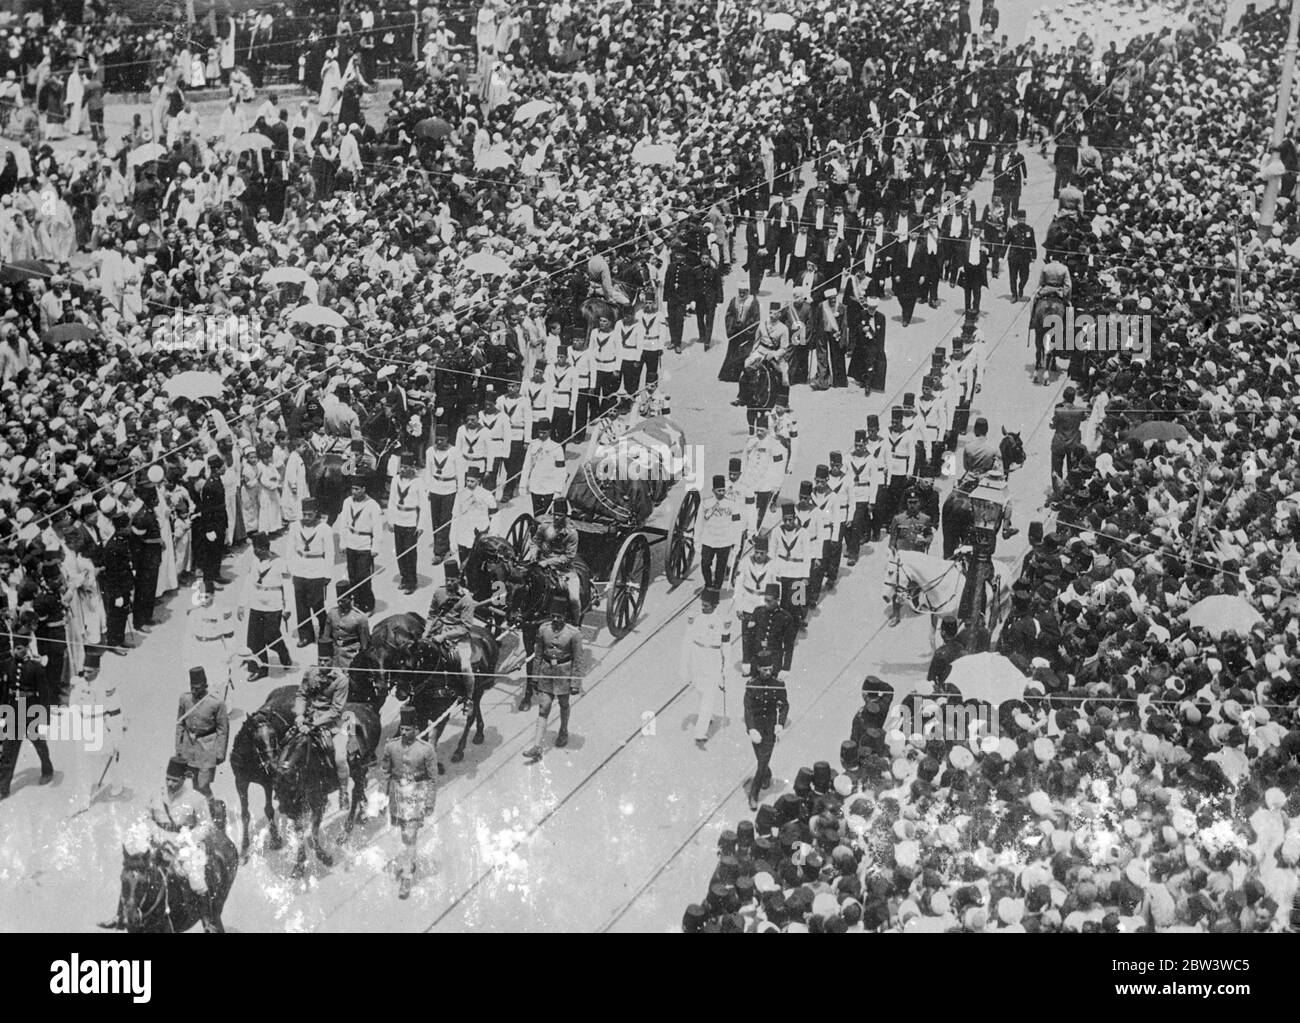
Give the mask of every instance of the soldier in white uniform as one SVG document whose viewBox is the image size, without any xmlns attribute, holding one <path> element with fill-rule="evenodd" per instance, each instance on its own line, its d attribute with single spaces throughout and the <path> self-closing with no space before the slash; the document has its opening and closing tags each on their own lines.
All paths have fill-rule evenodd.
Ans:
<svg viewBox="0 0 1300 1023">
<path fill-rule="evenodd" d="M 731 616 L 718 612 L 719 594 L 715 589 L 705 588 L 700 597 L 700 612 L 689 621 L 683 643 L 681 670 L 683 680 L 694 685 L 699 695 L 699 706 L 695 728 L 695 742 L 701 749 L 705 747 L 715 713 L 715 706 L 719 693 L 723 693 L 731 659 Z"/>
<path fill-rule="evenodd" d="M 457 495 L 452 514 L 451 539 L 457 549 L 460 566 L 464 565 L 473 546 L 479 535 L 488 532 L 492 517 L 497 510 L 497 503 L 491 491 L 481 485 L 482 473 L 478 466 L 467 467 L 464 486 Z"/>
<path fill-rule="evenodd" d="M 777 580 L 769 557 L 770 543 L 768 535 L 758 535 L 754 537 L 751 550 L 740 558 L 735 577 L 734 611 L 740 622 L 742 641 L 741 668 L 747 674 L 753 652 L 749 631 L 749 622 L 754 611 L 763 604 L 767 585 Z"/>
<path fill-rule="evenodd" d="M 297 647 L 302 648 L 316 642 L 316 632 L 323 625 L 327 590 L 335 561 L 335 538 L 331 528 L 320 523 L 316 501 L 308 497 L 302 503 L 302 516 L 298 523 L 290 524 L 287 530 L 286 557 L 292 582 L 298 637 Z"/>
<path fill-rule="evenodd" d="M 433 536 L 433 557 L 436 564 L 447 557 L 450 549 L 450 525 L 456 496 L 464 479 L 465 467 L 458 450 L 449 445 L 447 427 L 440 425 L 435 427 L 435 444 L 426 452 L 425 482 L 430 508 L 430 526 Z"/>
<path fill-rule="evenodd" d="M 521 492 L 531 497 L 534 517 L 548 513 L 554 499 L 564 492 L 567 481 L 567 467 L 563 448 L 551 438 L 551 422 L 543 416 L 534 423 L 534 438 L 526 453 L 521 480 Z"/>
<path fill-rule="evenodd" d="M 389 490 L 386 526 L 393 532 L 395 554 L 399 570 L 401 590 L 405 593 L 413 593 L 417 585 L 418 537 L 429 528 L 429 502 L 424 482 L 416 474 L 415 457 L 409 452 L 402 452 L 400 472 L 393 479 Z"/>
<path fill-rule="evenodd" d="M 345 556 L 348 581 L 354 604 L 366 616 L 374 612 L 375 603 L 371 582 L 379 547 L 379 538 L 383 525 L 382 513 L 377 503 L 366 494 L 363 477 L 353 475 L 349 480 L 350 496 L 346 498 L 336 522 Z"/>
<path fill-rule="evenodd" d="M 848 481 L 851 513 L 846 534 L 847 564 L 852 567 L 857 562 L 863 542 L 878 540 L 875 507 L 880 495 L 880 489 L 885 477 L 884 442 L 879 433 L 877 416 L 868 416 L 868 430 L 855 430 L 854 447 L 848 459 Z"/>
<path fill-rule="evenodd" d="M 767 508 L 778 496 L 785 477 L 787 462 L 787 449 L 769 433 L 769 418 L 761 412 L 755 422 L 754 434 L 746 443 L 744 454 L 744 480 L 752 488 L 755 498 L 756 529 L 761 529 Z"/>
</svg>

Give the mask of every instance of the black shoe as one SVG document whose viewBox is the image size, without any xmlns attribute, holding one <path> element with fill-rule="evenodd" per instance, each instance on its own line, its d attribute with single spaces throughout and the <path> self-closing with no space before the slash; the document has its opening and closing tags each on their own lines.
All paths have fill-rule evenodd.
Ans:
<svg viewBox="0 0 1300 1023">
<path fill-rule="evenodd" d="M 247 679 L 248 682 L 255 682 L 267 678 L 269 675 L 269 669 L 263 669 L 250 673 Z"/>
<path fill-rule="evenodd" d="M 752 790 L 748 794 L 748 804 L 751 811 L 758 811 L 760 804 L 756 795 Z"/>
<path fill-rule="evenodd" d="M 46 785 L 52 782 L 54 775 L 54 770 L 52 766 L 46 771 L 43 770 L 39 778 L 38 783 L 40 785 Z"/>
<path fill-rule="evenodd" d="M 408 877 L 402 877 L 400 880 L 398 897 L 403 900 L 408 899 L 410 895 L 412 886 L 412 880 Z"/>
<path fill-rule="evenodd" d="M 568 745 L 569 737 L 566 730 L 561 730 L 558 734 L 554 744 L 558 748 L 563 748 Z"/>
<path fill-rule="evenodd" d="M 541 747 L 535 745 L 524 751 L 523 755 L 525 759 L 532 763 L 539 762 L 542 756 L 542 751 Z"/>
<path fill-rule="evenodd" d="M 296 645 L 298 649 L 304 648 L 310 645 L 312 641 L 309 640 L 299 639 Z"/>
<path fill-rule="evenodd" d="M 294 662 L 289 658 L 280 658 L 281 667 L 287 670 L 294 666 Z"/>
</svg>

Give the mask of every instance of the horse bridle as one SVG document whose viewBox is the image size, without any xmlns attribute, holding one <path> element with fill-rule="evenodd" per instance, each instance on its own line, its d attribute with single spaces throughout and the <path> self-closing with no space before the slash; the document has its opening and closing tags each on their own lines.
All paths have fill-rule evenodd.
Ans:
<svg viewBox="0 0 1300 1023">
<path fill-rule="evenodd" d="M 146 875 L 156 873 L 159 878 L 159 891 L 152 904 L 146 908 L 142 907 L 139 912 L 141 922 L 149 919 L 158 909 L 160 905 L 167 922 L 168 930 L 174 932 L 174 926 L 170 914 L 167 871 L 154 858 L 151 853 Z"/>
<path fill-rule="evenodd" d="M 924 585 L 916 584 L 916 598 L 926 598 L 927 605 L 924 609 L 918 606 L 916 600 L 910 601 L 911 609 L 917 613 L 937 614 L 937 608 L 929 601 L 928 596 L 935 588 L 953 572 L 962 567 L 959 562 L 954 561 L 949 563 L 949 567 L 928 583 Z M 886 583 L 892 586 L 896 595 L 899 590 L 905 588 L 902 580 L 905 575 L 902 566 L 901 558 L 896 553 L 891 563 L 895 568 L 895 579 L 893 583 Z M 911 586 L 906 586 L 910 596 Z M 909 584 L 913 581 L 908 577 Z"/>
</svg>

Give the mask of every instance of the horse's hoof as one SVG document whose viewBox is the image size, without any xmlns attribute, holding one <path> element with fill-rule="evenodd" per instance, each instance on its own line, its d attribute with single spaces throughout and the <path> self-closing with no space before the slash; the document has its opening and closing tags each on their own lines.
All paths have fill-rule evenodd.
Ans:
<svg viewBox="0 0 1300 1023">
<path fill-rule="evenodd" d="M 473 744 L 480 745 L 484 743 L 485 737 L 482 732 L 477 732 L 472 738 Z"/>
<path fill-rule="evenodd" d="M 440 761 L 439 761 L 437 766 L 439 775 L 445 775 L 446 771 L 445 765 Z"/>
<path fill-rule="evenodd" d="M 454 763 L 458 763 L 462 762 L 464 758 L 464 754 L 462 750 L 457 750 L 452 753 L 451 760 Z"/>
</svg>

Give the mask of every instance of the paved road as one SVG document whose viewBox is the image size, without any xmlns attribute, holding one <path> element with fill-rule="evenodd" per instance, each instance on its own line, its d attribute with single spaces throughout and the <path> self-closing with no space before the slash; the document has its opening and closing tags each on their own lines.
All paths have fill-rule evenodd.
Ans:
<svg viewBox="0 0 1300 1023">
<path fill-rule="evenodd" d="M 677 678 L 679 644 L 699 586 L 698 573 L 675 591 L 655 577 L 640 626 L 617 645 L 598 635 L 584 696 L 575 705 L 570 748 L 549 751 L 541 764 L 529 767 L 520 756 L 530 739 L 535 716 L 514 710 L 518 684 L 507 679 L 486 700 L 487 740 L 450 769 L 440 788 L 436 818 L 423 830 L 417 886 L 409 902 L 398 903 L 389 867 L 398 839 L 381 821 L 368 824 L 354 839 L 355 854 L 328 872 L 316 866 L 304 882 L 290 882 L 287 853 L 256 854 L 240 874 L 224 918 L 234 930 L 660 930 L 674 928 L 685 905 L 701 896 L 712 868 L 717 834 L 748 813 L 741 786 L 753 762 L 740 715 L 741 680 L 728 689 L 728 715 L 704 752 L 692 743 L 695 697 Z M 105 757 L 59 747 L 54 754 L 60 772 L 53 787 L 36 788 L 30 752 L 21 763 L 14 796 L 0 810 L 0 928 L 87 929 L 112 910 L 117 884 L 119 839 L 157 786 L 170 744 L 176 697 L 185 687 L 185 622 L 189 594 L 172 599 L 163 624 L 127 659 L 107 658 L 103 680 L 119 687 L 129 731 L 113 776 L 125 788 L 85 809 L 85 799 Z M 790 674 L 791 724 L 775 754 L 776 796 L 801 765 L 835 757 L 857 704 L 861 678 L 875 672 L 905 691 L 921 683 L 928 660 L 928 622 L 913 617 L 896 629 L 884 628 L 883 544 L 850 571 L 812 619 Z M 1006 273 L 986 293 L 982 328 L 990 344 L 986 384 L 975 406 L 998 427 L 1022 431 L 1030 461 L 1010 484 L 1022 530 L 1041 507 L 1047 481 L 1048 418 L 1060 386 L 1032 387 L 1025 330 L 1028 306 L 1009 304 Z M 854 430 L 917 387 L 930 353 L 961 327 L 960 292 L 944 285 L 941 309 L 924 308 L 906 331 L 889 300 L 890 401 L 846 391 L 793 391 L 802 440 L 787 493 L 832 449 L 849 450 Z M 723 350 L 693 345 L 667 363 L 667 388 L 691 442 L 705 445 L 706 472 L 720 471 L 746 438 L 743 414 L 728 405 L 732 387 L 715 381 Z M 423 607 L 432 580 L 423 557 L 420 594 L 404 599 L 397 590 L 392 551 L 385 549 L 376 586 L 380 614 Z M 1028 151 L 1031 178 L 1023 199 L 1040 239 L 1051 217 L 1050 167 Z M 296 669 L 255 684 L 239 683 L 230 694 L 233 726 L 275 686 L 298 680 Z M 998 551 L 1004 574 L 1024 550 L 1024 532 Z M 228 771 L 221 772 L 215 789 L 237 819 L 237 801 Z M 397 709 L 391 700 L 383 718 L 391 730 Z M 786 288 L 768 282 L 771 297 L 786 297 Z"/>
</svg>

